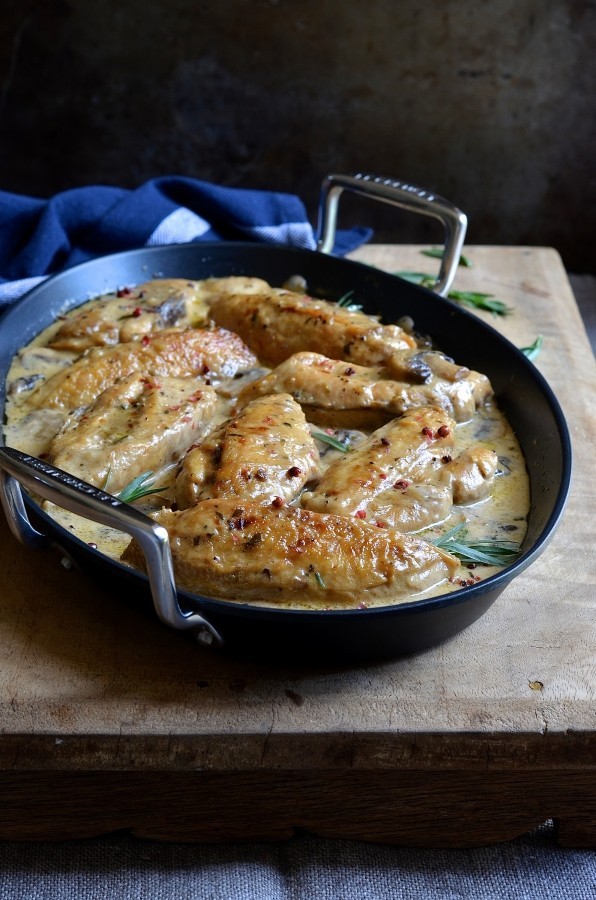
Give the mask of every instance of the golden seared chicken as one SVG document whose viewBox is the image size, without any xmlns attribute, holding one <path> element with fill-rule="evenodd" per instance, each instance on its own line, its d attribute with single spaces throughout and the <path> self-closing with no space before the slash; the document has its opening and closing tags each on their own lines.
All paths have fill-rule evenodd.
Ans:
<svg viewBox="0 0 596 900">
<path fill-rule="evenodd" d="M 176 581 L 179 586 L 198 593 L 232 599 L 243 599 L 322 606 L 337 604 L 366 604 L 368 599 L 394 601 L 428 589 L 454 576 L 459 564 L 455 558 L 425 541 L 342 516 L 324 515 L 290 506 L 278 508 L 230 499 L 205 500 L 184 511 L 162 510 L 152 516 L 169 531 Z M 123 559 L 139 568 L 144 568 L 143 554 L 133 540 L 123 555 Z"/>
<path fill-rule="evenodd" d="M 304 507 L 318 512 L 355 517 L 378 524 L 395 526 L 405 531 L 415 531 L 446 519 L 451 514 L 452 503 L 471 503 L 486 497 L 494 481 L 498 461 L 495 453 L 478 445 L 458 458 L 453 458 L 455 422 L 437 407 L 422 407 L 410 411 L 377 430 L 363 443 L 330 466 L 315 489 L 302 495 L 301 502 Z"/>
<path fill-rule="evenodd" d="M 286 393 L 255 399 L 233 418 L 214 430 L 207 438 L 184 457 L 176 482 L 176 501 L 179 508 L 185 508 L 205 499 L 219 497 L 266 501 L 273 498 L 281 504 L 290 500 L 319 472 L 319 455 L 300 406 Z"/>
<path fill-rule="evenodd" d="M 123 288 L 114 293 L 106 295 L 84 306 L 80 311 L 66 318 L 49 343 L 49 347 L 80 353 L 93 346 L 112 346 L 157 330 L 174 327 L 185 328 L 203 325 L 208 321 L 208 309 L 204 299 L 201 282 L 195 282 L 182 279 L 164 279 L 151 281 L 132 288 Z"/>
<path fill-rule="evenodd" d="M 288 392 L 301 404 L 310 422 L 342 428 L 358 428 L 375 427 L 411 408 L 432 404 L 440 406 L 457 421 L 466 421 L 472 417 L 477 407 L 492 393 L 489 380 L 483 375 L 452 363 L 441 354 L 433 351 L 422 352 L 407 351 L 427 368 L 425 382 L 421 384 L 393 380 L 387 366 L 366 367 L 327 358 L 320 354 L 309 352 L 296 353 L 265 376 L 249 384 L 239 395 L 239 404 L 272 392 Z"/>
<path fill-rule="evenodd" d="M 97 486 L 102 486 L 115 494 L 138 475 L 149 470 L 153 472 L 175 464 L 190 445 L 208 429 L 215 414 L 218 401 L 214 389 L 190 378 L 152 377 L 133 373 L 102 392 L 94 403 L 69 417 L 50 445 L 50 459 L 57 466 Z"/>
<path fill-rule="evenodd" d="M 35 391 L 31 398 L 31 406 L 59 408 L 70 410 L 89 405 L 98 395 L 118 379 L 134 372 L 140 372 L 147 375 L 181 377 L 192 376 L 199 377 L 207 384 L 222 377 L 229 377 L 257 366 L 257 360 L 238 336 L 224 329 L 212 329 L 162 330 L 136 340 L 110 347 L 100 347 L 89 350 L 68 368 L 57 373 Z"/>
<path fill-rule="evenodd" d="M 498 458 L 496 453 L 480 444 L 469 447 L 447 464 L 445 470 L 451 481 L 454 503 L 460 505 L 475 503 L 487 496 L 494 483 L 498 465 Z"/>
<path fill-rule="evenodd" d="M 265 365 L 277 365 L 296 352 L 309 350 L 363 365 L 378 365 L 399 351 L 417 346 L 414 338 L 396 325 L 382 325 L 376 318 L 340 306 L 336 303 L 319 300 L 287 290 L 265 286 L 262 292 L 234 290 L 234 279 L 229 278 L 224 289 L 214 279 L 211 294 L 206 297 L 214 323 L 238 333 Z"/>
</svg>

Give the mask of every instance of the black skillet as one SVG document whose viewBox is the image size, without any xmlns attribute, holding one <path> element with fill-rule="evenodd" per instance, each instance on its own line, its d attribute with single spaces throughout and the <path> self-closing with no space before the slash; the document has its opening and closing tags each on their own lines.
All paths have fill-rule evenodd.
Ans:
<svg viewBox="0 0 596 900">
<path fill-rule="evenodd" d="M 339 194 L 346 188 L 441 219 L 447 232 L 446 247 L 437 287 L 445 295 L 455 272 L 465 232 L 465 217 L 445 201 L 418 188 L 370 176 L 329 176 L 323 187 L 319 252 L 243 243 L 191 244 L 140 249 L 94 260 L 54 276 L 29 293 L 2 321 L 0 329 L 0 407 L 4 410 L 6 377 L 12 356 L 61 313 L 98 294 L 155 277 L 205 278 L 232 275 L 257 275 L 278 286 L 297 273 L 306 279 L 310 294 L 337 300 L 350 290 L 367 311 L 392 322 L 405 315 L 413 317 L 417 331 L 431 335 L 440 348 L 458 362 L 488 374 L 501 407 L 518 436 L 527 463 L 531 489 L 531 510 L 521 556 L 513 565 L 477 584 L 445 595 L 382 608 L 329 611 L 280 610 L 202 597 L 174 587 L 166 531 L 130 506 L 38 460 L 0 446 L 0 495 L 11 528 L 20 540 L 33 547 L 54 546 L 114 592 L 141 597 L 145 603 L 150 589 L 158 617 L 168 625 L 194 632 L 201 643 L 262 658 L 343 659 L 352 662 L 415 653 L 454 636 L 482 615 L 510 582 L 538 557 L 551 537 L 564 508 L 570 482 L 571 454 L 568 430 L 558 402 L 542 376 L 526 356 L 490 326 L 437 294 L 369 266 L 327 255 L 333 243 Z M 21 488 L 21 484 L 55 503 L 135 535 L 145 551 L 150 579 L 102 555 L 56 523 Z"/>
</svg>

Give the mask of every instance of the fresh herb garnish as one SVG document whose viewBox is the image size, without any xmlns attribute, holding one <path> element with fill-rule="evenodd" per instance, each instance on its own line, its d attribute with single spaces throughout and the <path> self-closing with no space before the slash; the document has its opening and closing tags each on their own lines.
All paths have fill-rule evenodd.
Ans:
<svg viewBox="0 0 596 900">
<path fill-rule="evenodd" d="M 543 345 L 543 335 L 538 335 L 534 342 L 530 345 L 525 347 L 520 348 L 523 353 L 529 358 L 527 359 L 533 360 L 537 357 L 541 350 Z"/>
<path fill-rule="evenodd" d="M 485 541 L 466 541 L 465 523 L 460 523 L 441 536 L 430 541 L 436 546 L 447 551 L 465 563 L 478 563 L 488 565 L 504 566 L 515 561 L 521 552 L 518 544 L 514 542 L 493 540 Z"/>
<path fill-rule="evenodd" d="M 508 307 L 504 302 L 495 298 L 492 294 L 470 291 L 463 291 L 452 289 L 446 294 L 449 298 L 463 305 L 490 312 L 494 315 L 505 316 L 513 312 L 512 308 Z M 433 289 L 436 283 L 436 277 L 426 272 L 404 271 L 399 271 L 394 273 L 408 281 L 418 284 L 429 289 Z M 443 258 L 444 250 L 437 248 L 429 248 L 420 251 L 423 255 L 434 258 Z M 457 264 L 463 267 L 472 268 L 471 260 L 462 254 Z"/>
<path fill-rule="evenodd" d="M 153 480 L 149 480 L 153 475 L 153 471 L 148 471 L 131 480 L 116 496 L 123 502 L 131 503 L 143 497 L 159 493 L 165 490 L 165 486 L 156 487 Z"/>
<path fill-rule="evenodd" d="M 502 301 L 494 298 L 494 295 L 486 293 L 467 291 L 452 290 L 448 292 L 448 297 L 464 305 L 491 312 L 495 315 L 504 316 L 511 314 L 514 310 L 509 307 Z"/>
<path fill-rule="evenodd" d="M 327 444 L 333 448 L 342 452 L 349 452 L 351 449 L 349 445 L 349 438 L 346 438 L 343 442 L 323 432 L 312 432 L 312 436 L 316 439 Z"/>
<path fill-rule="evenodd" d="M 508 315 L 514 311 L 502 301 L 495 298 L 493 294 L 469 291 L 463 291 L 452 289 L 447 293 L 449 298 L 464 305 L 491 312 L 495 315 L 504 316 Z M 435 285 L 437 279 L 429 273 L 409 271 L 398 271 L 393 273 L 407 281 L 432 289 Z"/>
<path fill-rule="evenodd" d="M 314 575 L 317 583 L 319 587 L 324 588 L 326 588 L 326 586 L 323 578 L 319 572 L 315 571 Z"/>
<path fill-rule="evenodd" d="M 432 288 L 436 282 L 436 278 L 428 273 L 404 270 L 392 273 L 412 283 L 418 284 L 424 287 Z"/>
<path fill-rule="evenodd" d="M 354 290 L 349 290 L 337 301 L 337 305 L 349 311 L 359 311 L 362 309 L 362 305 L 356 304 L 352 302 L 352 299 L 354 294 Z"/>
<path fill-rule="evenodd" d="M 439 248 L 431 248 L 427 249 L 424 249 L 419 252 L 428 257 L 434 258 L 438 258 L 442 259 L 444 255 L 444 250 Z M 459 259 L 458 265 L 463 267 L 470 268 L 472 267 L 472 263 L 470 259 L 462 254 Z"/>
</svg>

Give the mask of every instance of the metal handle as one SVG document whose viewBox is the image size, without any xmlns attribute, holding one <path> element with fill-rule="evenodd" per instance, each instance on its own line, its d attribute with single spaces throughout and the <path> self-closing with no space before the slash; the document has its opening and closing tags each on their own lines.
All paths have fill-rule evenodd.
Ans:
<svg viewBox="0 0 596 900">
<path fill-rule="evenodd" d="M 178 630 L 195 630 L 198 641 L 206 645 L 221 646 L 223 642 L 215 628 L 199 614 L 182 610 L 177 597 L 168 534 L 166 529 L 132 506 L 44 461 L 10 447 L 0 447 L 0 499 L 12 531 L 20 541 L 38 548 L 49 544 L 48 538 L 33 528 L 28 519 L 21 491 L 20 484 L 42 497 L 80 516 L 126 532 L 136 539 L 144 554 L 155 611 L 162 622 Z"/>
<path fill-rule="evenodd" d="M 322 184 L 319 207 L 317 248 L 320 252 L 331 254 L 335 241 L 339 200 L 344 189 L 385 202 L 401 208 L 436 218 L 443 224 L 445 232 L 445 248 L 434 290 L 441 296 L 446 296 L 454 279 L 462 250 L 467 227 L 467 216 L 444 198 L 411 184 L 368 174 L 358 174 L 354 176 L 338 175 L 328 175 Z"/>
</svg>

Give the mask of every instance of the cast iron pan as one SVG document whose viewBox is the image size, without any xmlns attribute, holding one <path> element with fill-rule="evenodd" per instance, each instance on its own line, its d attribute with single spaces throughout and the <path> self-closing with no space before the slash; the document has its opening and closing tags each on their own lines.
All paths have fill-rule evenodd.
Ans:
<svg viewBox="0 0 596 900">
<path fill-rule="evenodd" d="M 311 294 L 336 301 L 349 290 L 368 313 L 379 314 L 389 323 L 404 315 L 413 316 L 417 331 L 431 335 L 439 347 L 458 362 L 488 374 L 499 403 L 517 435 L 527 462 L 531 488 L 529 523 L 520 558 L 503 571 L 471 587 L 442 596 L 376 609 L 331 611 L 276 610 L 205 598 L 180 590 L 176 596 L 185 617 L 198 623 L 196 629 L 206 642 L 220 643 L 226 651 L 268 658 L 371 660 L 419 652 L 456 634 L 481 617 L 508 584 L 538 557 L 551 537 L 564 508 L 570 482 L 571 454 L 568 431 L 559 404 L 542 376 L 526 356 L 490 326 L 437 294 L 365 265 L 311 251 L 242 243 L 176 245 L 136 250 L 94 260 L 57 275 L 38 287 L 5 315 L 0 328 L 0 408 L 4 409 L 6 375 L 13 355 L 61 313 L 95 295 L 155 277 L 201 278 L 234 275 L 259 276 L 278 286 L 294 273 L 304 276 Z M 141 595 L 150 609 L 148 578 L 102 555 L 55 523 L 26 494 L 24 510 L 15 509 L 20 503 L 3 500 L 9 516 L 26 516 L 44 535 L 111 590 L 127 596 Z M 12 464 L 2 450 L 3 481 L 14 482 Z"/>
</svg>

